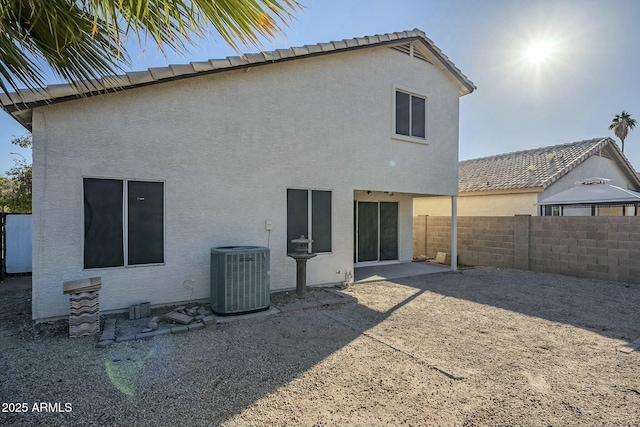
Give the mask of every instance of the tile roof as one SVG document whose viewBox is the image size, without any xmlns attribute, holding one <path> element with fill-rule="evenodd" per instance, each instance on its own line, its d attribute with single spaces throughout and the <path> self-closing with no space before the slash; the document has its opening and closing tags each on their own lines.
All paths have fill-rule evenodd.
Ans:
<svg viewBox="0 0 640 427">
<path fill-rule="evenodd" d="M 418 41 L 460 82 L 460 95 L 471 93 L 477 88 L 426 35 L 422 30 L 416 29 L 410 31 L 396 32 L 355 38 L 264 52 L 243 54 L 239 56 L 230 56 L 223 59 L 212 59 L 208 61 L 154 68 L 143 71 L 128 72 L 114 77 L 82 82 L 78 85 L 70 84 L 60 84 L 52 85 L 32 91 L 24 90 L 8 95 L 0 94 L 0 106 L 26 127 L 30 129 L 31 119 L 31 109 L 38 106 L 89 96 L 185 78 L 242 68 L 250 67 L 284 61 L 376 46 L 396 46 L 403 43 Z"/>
<path fill-rule="evenodd" d="M 472 192 L 534 188 L 545 189 L 590 157 L 598 152 L 608 145 L 619 154 L 621 163 L 625 164 L 632 177 L 634 169 L 615 143 L 611 138 L 605 137 L 552 146 L 544 147 L 528 150 L 463 161 L 459 163 L 459 193 Z"/>
</svg>

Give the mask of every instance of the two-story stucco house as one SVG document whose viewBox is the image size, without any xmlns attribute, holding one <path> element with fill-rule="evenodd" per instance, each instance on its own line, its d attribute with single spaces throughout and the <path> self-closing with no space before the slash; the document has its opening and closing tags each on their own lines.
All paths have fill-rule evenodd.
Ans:
<svg viewBox="0 0 640 427">
<path fill-rule="evenodd" d="M 234 245 L 269 246 L 271 290 L 295 288 L 295 261 L 287 256 L 290 240 L 303 234 L 313 239 L 311 250 L 318 254 L 307 266 L 309 285 L 341 282 L 358 264 L 412 261 L 412 198 L 427 195 L 456 196 L 457 188 L 459 97 L 470 93 L 476 88 L 420 30 L 414 30 L 151 69 L 95 83 L 96 90 L 80 93 L 71 85 L 52 85 L 36 93 L 22 93 L 2 98 L 3 108 L 33 133 L 33 318 L 42 319 L 68 315 L 68 299 L 62 292 L 62 281 L 101 276 L 100 310 L 117 310 L 146 300 L 155 305 L 210 297 L 210 248 Z"/>
</svg>

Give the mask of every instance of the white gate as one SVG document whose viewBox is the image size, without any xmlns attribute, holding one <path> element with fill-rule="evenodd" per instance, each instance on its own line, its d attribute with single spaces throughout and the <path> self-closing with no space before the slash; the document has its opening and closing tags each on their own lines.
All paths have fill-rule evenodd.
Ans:
<svg viewBox="0 0 640 427">
<path fill-rule="evenodd" d="M 6 273 L 10 274 L 17 273 L 28 273 L 32 272 L 32 214 L 7 214 L 5 220 L 5 259 Z"/>
</svg>

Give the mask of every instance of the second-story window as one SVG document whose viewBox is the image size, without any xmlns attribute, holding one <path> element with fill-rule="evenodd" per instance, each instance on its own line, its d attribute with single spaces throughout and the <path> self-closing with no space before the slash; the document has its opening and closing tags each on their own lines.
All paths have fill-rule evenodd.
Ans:
<svg viewBox="0 0 640 427">
<path fill-rule="evenodd" d="M 426 98 L 405 92 L 396 90 L 395 95 L 395 134 L 402 135 L 422 139 L 426 139 Z"/>
</svg>

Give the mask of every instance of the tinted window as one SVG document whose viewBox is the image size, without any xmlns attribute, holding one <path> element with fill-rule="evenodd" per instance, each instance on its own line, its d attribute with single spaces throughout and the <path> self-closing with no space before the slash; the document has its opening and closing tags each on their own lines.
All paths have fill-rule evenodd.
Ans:
<svg viewBox="0 0 640 427">
<path fill-rule="evenodd" d="M 312 240 L 313 238 L 312 249 L 313 252 L 330 252 L 332 243 L 331 238 L 331 191 L 326 191 L 312 190 Z"/>
<path fill-rule="evenodd" d="M 295 252 L 295 245 L 291 243 L 291 240 L 296 239 L 303 235 L 307 238 L 311 238 L 313 241 L 311 248 L 313 252 L 330 252 L 332 243 L 331 232 L 332 232 L 331 217 L 331 191 L 287 189 L 287 253 Z M 311 208 L 311 223 L 309 223 L 309 208 Z M 309 199 L 309 191 L 311 191 L 311 201 Z"/>
<path fill-rule="evenodd" d="M 396 133 L 402 135 L 410 135 L 410 95 L 402 92 L 396 91 Z"/>
<path fill-rule="evenodd" d="M 380 260 L 398 260 L 398 203 L 392 202 L 380 202 L 380 256 Z"/>
<path fill-rule="evenodd" d="M 426 99 L 422 97 L 411 95 L 400 91 L 396 91 L 396 107 L 395 105 L 396 134 L 422 138 L 426 138 Z"/>
<path fill-rule="evenodd" d="M 425 138 L 425 99 L 420 97 L 412 96 L 411 99 L 411 136 Z"/>
<path fill-rule="evenodd" d="M 123 180 L 85 178 L 83 182 L 84 200 L 84 268 L 94 268 L 124 266 L 123 234 Z"/>
<path fill-rule="evenodd" d="M 128 265 L 159 263 L 164 263 L 164 240 L 163 235 L 164 223 L 164 184 L 160 182 L 128 181 Z"/>
<path fill-rule="evenodd" d="M 290 253 L 294 252 L 295 245 L 291 243 L 291 240 L 296 239 L 303 235 L 308 238 L 308 194 L 307 190 L 287 189 L 287 252 Z"/>
<path fill-rule="evenodd" d="M 99 268 L 164 262 L 164 184 L 160 182 L 127 181 L 125 186 L 125 180 L 85 178 L 83 182 L 84 202 L 84 268 Z M 126 240 L 126 256 L 124 229 L 127 229 Z M 125 218 L 125 206 L 127 214 Z"/>
</svg>

